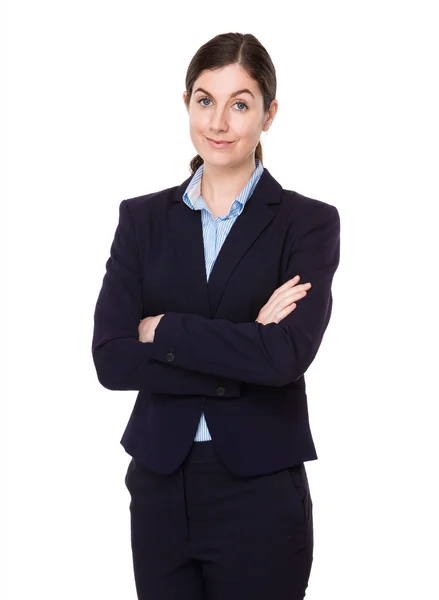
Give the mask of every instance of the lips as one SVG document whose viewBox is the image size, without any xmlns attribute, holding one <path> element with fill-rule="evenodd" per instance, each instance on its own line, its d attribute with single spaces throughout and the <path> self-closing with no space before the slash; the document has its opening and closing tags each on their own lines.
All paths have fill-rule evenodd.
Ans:
<svg viewBox="0 0 439 600">
<path fill-rule="evenodd" d="M 224 140 L 216 141 L 215 140 L 208 138 L 206 138 L 208 142 L 209 142 L 211 146 L 218 149 L 225 148 L 229 147 L 233 142 L 223 141 Z"/>
</svg>

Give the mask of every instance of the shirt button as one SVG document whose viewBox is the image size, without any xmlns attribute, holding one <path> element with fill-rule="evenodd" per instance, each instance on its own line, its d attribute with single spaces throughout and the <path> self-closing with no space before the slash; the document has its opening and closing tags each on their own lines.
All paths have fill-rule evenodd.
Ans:
<svg viewBox="0 0 439 600">
<path fill-rule="evenodd" d="M 172 362 L 174 359 L 175 358 L 173 353 L 171 352 L 170 352 L 166 354 L 166 361 L 168 362 Z"/>
<path fill-rule="evenodd" d="M 217 395 L 222 396 L 224 395 L 226 390 L 224 389 L 226 388 L 219 386 L 216 390 Z"/>
</svg>

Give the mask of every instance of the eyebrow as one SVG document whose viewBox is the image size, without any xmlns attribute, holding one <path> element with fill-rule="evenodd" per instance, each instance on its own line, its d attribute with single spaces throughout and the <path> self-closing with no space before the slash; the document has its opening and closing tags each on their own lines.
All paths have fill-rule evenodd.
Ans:
<svg viewBox="0 0 439 600">
<path fill-rule="evenodd" d="M 246 93 L 250 94 L 254 99 L 254 96 L 252 92 L 248 89 L 246 88 L 237 91 L 231 94 L 231 97 L 235 97 L 241 94 Z M 198 88 L 192 93 L 202 92 L 212 97 L 213 97 L 213 95 L 207 91 L 202 88 Z"/>
</svg>

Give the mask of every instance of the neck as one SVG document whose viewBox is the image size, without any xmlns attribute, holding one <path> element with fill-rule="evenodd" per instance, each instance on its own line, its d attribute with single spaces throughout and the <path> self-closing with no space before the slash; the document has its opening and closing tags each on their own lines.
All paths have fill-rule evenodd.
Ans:
<svg viewBox="0 0 439 600">
<path fill-rule="evenodd" d="M 242 163 L 237 167 L 220 167 L 212 165 L 208 163 L 204 163 L 201 183 L 201 187 L 203 199 L 211 205 L 221 207 L 233 202 L 248 182 L 256 167 L 254 155 L 253 153 L 243 165 Z"/>
</svg>

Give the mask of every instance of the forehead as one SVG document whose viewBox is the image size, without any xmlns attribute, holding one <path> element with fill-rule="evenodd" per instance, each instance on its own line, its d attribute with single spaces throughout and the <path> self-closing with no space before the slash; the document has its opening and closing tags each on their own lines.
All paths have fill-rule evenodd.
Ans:
<svg viewBox="0 0 439 600">
<path fill-rule="evenodd" d="M 199 87 L 201 87 L 215 95 L 222 96 L 228 96 L 236 91 L 247 87 L 253 94 L 256 98 L 260 93 L 258 83 L 247 74 L 247 72 L 239 65 L 235 64 L 233 65 L 228 65 L 219 69 L 213 70 L 207 70 L 203 71 L 194 83 L 193 87 L 194 91 Z"/>
</svg>

